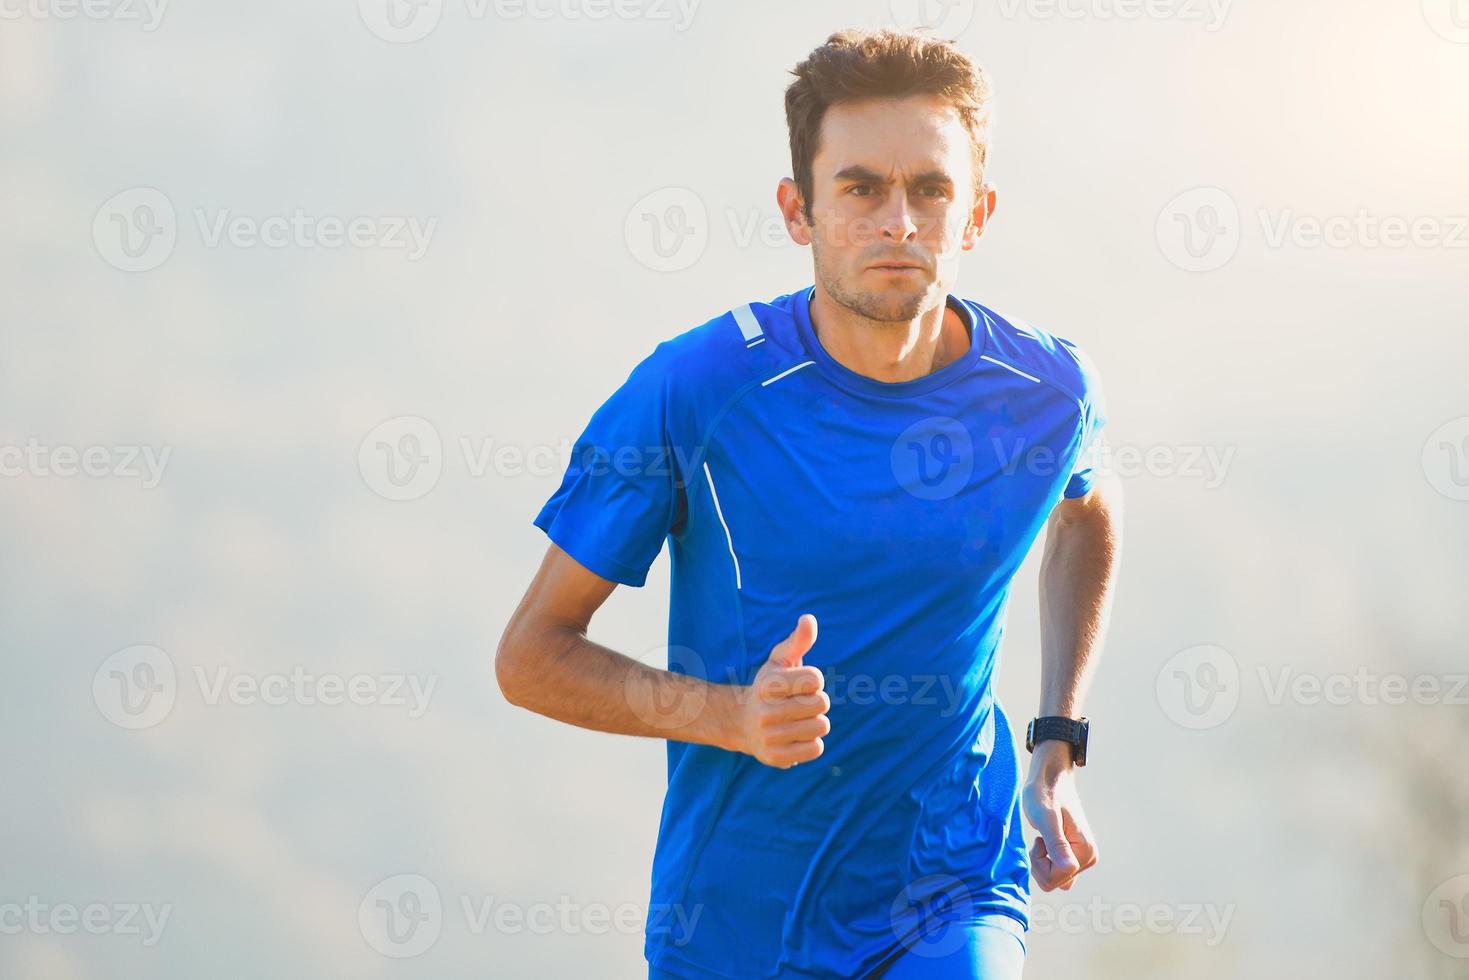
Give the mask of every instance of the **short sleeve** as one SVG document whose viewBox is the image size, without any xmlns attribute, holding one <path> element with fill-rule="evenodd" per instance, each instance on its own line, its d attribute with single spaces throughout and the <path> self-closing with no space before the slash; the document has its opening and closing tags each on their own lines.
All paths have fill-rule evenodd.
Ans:
<svg viewBox="0 0 1469 980">
<path fill-rule="evenodd" d="M 1084 496 L 1088 493 L 1105 466 L 1107 453 L 1107 442 L 1103 428 L 1107 419 L 1106 406 L 1098 370 L 1088 356 L 1078 348 L 1071 346 L 1081 366 L 1084 391 L 1082 402 L 1083 429 L 1081 443 L 1063 494 L 1064 498 L 1072 499 Z"/>
<path fill-rule="evenodd" d="M 668 429 L 670 380 L 661 346 L 634 368 L 624 383 L 598 408 L 575 443 L 561 484 L 532 521 L 556 544 L 597 576 L 639 588 L 683 509 L 683 485 Z"/>
</svg>

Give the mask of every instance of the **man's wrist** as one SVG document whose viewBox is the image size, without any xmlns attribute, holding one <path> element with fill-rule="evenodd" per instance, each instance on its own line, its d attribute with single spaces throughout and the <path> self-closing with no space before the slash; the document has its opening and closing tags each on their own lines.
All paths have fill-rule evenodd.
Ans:
<svg viewBox="0 0 1469 980">
<path fill-rule="evenodd" d="M 743 732 L 741 726 L 743 706 L 749 695 L 749 688 L 743 685 L 706 682 L 709 688 L 705 708 L 699 720 L 699 731 L 693 740 L 732 752 L 743 752 Z"/>
<path fill-rule="evenodd" d="M 1086 765 L 1088 744 L 1089 720 L 1085 717 L 1075 718 L 1068 715 L 1042 715 L 1033 718 L 1027 727 L 1025 744 L 1027 749 L 1033 752 L 1040 746 L 1052 743 L 1060 743 L 1068 749 L 1070 761 L 1078 767 Z"/>
<path fill-rule="evenodd" d="M 1075 768 L 1071 743 L 1050 739 L 1035 744 L 1032 754 L 1032 761 L 1030 770 L 1032 778 L 1039 776 L 1050 778 Z"/>
</svg>

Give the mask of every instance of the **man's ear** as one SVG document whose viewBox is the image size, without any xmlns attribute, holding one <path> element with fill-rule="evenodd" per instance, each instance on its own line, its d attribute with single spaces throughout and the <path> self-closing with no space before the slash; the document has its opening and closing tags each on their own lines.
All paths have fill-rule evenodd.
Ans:
<svg viewBox="0 0 1469 980">
<path fill-rule="evenodd" d="M 810 245 L 813 237 L 804 212 L 804 203 L 798 187 L 792 178 L 786 177 L 779 182 L 776 195 L 778 207 L 781 213 L 791 239 L 799 245 Z"/>
<path fill-rule="evenodd" d="M 969 217 L 969 222 L 964 235 L 962 249 L 969 250 L 973 248 L 988 222 L 992 218 L 995 211 L 997 199 L 997 189 L 992 185 L 987 184 L 982 187 L 977 201 Z"/>
</svg>

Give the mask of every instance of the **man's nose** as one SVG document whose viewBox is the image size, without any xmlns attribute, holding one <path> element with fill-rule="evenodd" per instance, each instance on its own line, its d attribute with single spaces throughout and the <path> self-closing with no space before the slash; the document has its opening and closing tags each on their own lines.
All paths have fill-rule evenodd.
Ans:
<svg viewBox="0 0 1469 980">
<path fill-rule="evenodd" d="M 896 242 L 906 241 L 916 233 L 917 227 L 908 204 L 906 193 L 900 191 L 889 196 L 890 200 L 879 219 L 878 231 L 883 241 Z"/>
</svg>

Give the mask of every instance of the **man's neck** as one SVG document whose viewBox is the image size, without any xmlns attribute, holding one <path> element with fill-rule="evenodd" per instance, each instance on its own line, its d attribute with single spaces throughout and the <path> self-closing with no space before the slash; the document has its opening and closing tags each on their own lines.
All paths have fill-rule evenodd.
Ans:
<svg viewBox="0 0 1469 980">
<path fill-rule="evenodd" d="M 970 348 L 971 338 L 960 315 L 945 303 L 925 312 L 911 322 L 877 321 L 860 316 L 833 300 L 818 285 L 811 303 L 811 323 L 818 340 L 830 356 L 849 370 L 881 382 L 893 383 L 914 380 L 938 370 L 962 356 Z"/>
</svg>

